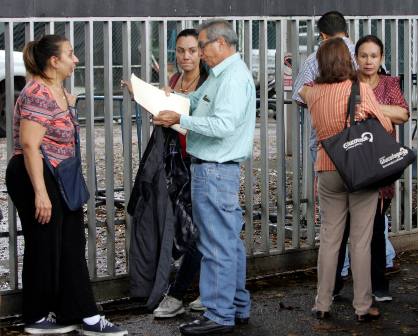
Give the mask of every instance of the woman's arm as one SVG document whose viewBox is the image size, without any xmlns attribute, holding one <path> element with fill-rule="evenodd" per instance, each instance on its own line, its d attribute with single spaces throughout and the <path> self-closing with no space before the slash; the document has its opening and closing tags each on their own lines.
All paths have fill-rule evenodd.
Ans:
<svg viewBox="0 0 418 336">
<path fill-rule="evenodd" d="M 409 120 L 409 109 L 408 105 L 400 88 L 399 78 L 397 77 L 385 76 L 380 78 L 383 80 L 384 88 L 385 104 L 380 104 L 379 108 L 382 113 L 391 120 L 393 124 L 401 124 Z"/>
<path fill-rule="evenodd" d="M 43 165 L 42 158 L 39 152 L 43 137 L 46 131 L 46 128 L 40 124 L 34 121 L 22 119 L 20 123 L 20 141 L 23 151 L 25 166 L 31 181 L 35 195 L 35 217 L 39 223 L 44 224 L 50 222 L 52 206 L 47 192 L 43 175 Z"/>
<path fill-rule="evenodd" d="M 133 94 L 133 90 L 132 85 L 130 81 L 131 80 L 121 80 L 121 85 L 120 83 L 121 88 L 126 88 L 131 96 L 132 98 Z"/>
<path fill-rule="evenodd" d="M 307 95 L 308 93 L 311 89 L 311 87 L 306 85 L 305 84 L 299 92 L 299 95 L 303 100 L 305 103 L 307 100 Z"/>
<path fill-rule="evenodd" d="M 409 120 L 409 115 L 408 110 L 400 106 L 392 105 L 386 105 L 380 104 L 379 107 L 380 111 L 382 112 L 384 116 L 389 118 L 392 122 L 394 124 L 402 124 Z"/>
<path fill-rule="evenodd" d="M 366 118 L 370 115 L 376 117 L 385 129 L 389 133 L 393 131 L 392 121 L 380 111 L 379 105 L 373 92 L 369 85 L 360 82 L 360 90 L 361 102 L 357 111 L 359 113 L 355 115 L 360 115 L 362 119 Z"/>
</svg>

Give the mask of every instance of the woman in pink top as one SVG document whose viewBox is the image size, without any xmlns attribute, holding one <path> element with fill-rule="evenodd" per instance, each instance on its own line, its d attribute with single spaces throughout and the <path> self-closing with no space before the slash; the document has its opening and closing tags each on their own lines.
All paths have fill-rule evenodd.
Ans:
<svg viewBox="0 0 418 336">
<path fill-rule="evenodd" d="M 67 158 L 74 156 L 75 148 L 75 131 L 77 127 L 75 112 L 75 97 L 66 92 L 62 82 L 73 73 L 78 60 L 69 41 L 65 38 L 57 35 L 46 35 L 37 41 L 29 42 L 25 47 L 23 52 L 25 67 L 31 78 L 21 93 L 16 103 L 14 115 L 14 155 L 9 162 L 6 172 L 6 182 L 8 193 L 17 209 L 22 225 L 25 244 L 22 276 L 23 290 L 23 316 L 25 324 L 25 332 L 32 334 L 60 334 L 70 332 L 78 328 L 81 322 L 84 335 L 127 335 L 126 331 L 115 326 L 98 313 L 91 287 L 85 256 L 85 232 L 83 208 L 71 212 L 61 195 L 57 182 L 40 152 L 41 144 L 49 158 L 51 165 L 55 167 Z"/>
<path fill-rule="evenodd" d="M 318 289 L 313 311 L 319 319 L 328 318 L 332 300 L 338 256 L 346 221 L 347 213 L 350 212 L 350 250 L 352 258 L 352 267 L 354 294 L 353 305 L 357 321 L 366 321 L 380 317 L 380 312 L 375 308 L 371 308 L 372 302 L 370 274 L 370 244 L 373 228 L 373 221 L 377 203 L 378 190 L 367 190 L 350 193 L 345 189 L 344 183 L 326 152 L 320 146 L 315 167 L 318 175 L 318 192 L 321 209 L 320 245 L 318 260 Z M 317 136 L 318 144 L 322 140 L 341 132 L 347 123 L 346 116 L 348 101 L 351 91 L 352 81 L 357 79 L 348 49 L 341 38 L 334 38 L 323 42 L 318 50 L 317 55 L 319 74 L 312 87 L 306 86 L 299 92 L 307 104 L 311 115 L 313 127 L 317 130 Z M 370 87 L 366 84 L 360 83 L 360 91 L 361 101 L 356 110 L 356 120 L 360 120 L 370 117 L 375 117 L 380 121 L 387 131 L 392 131 L 391 122 L 379 110 L 379 106 Z"/>
</svg>

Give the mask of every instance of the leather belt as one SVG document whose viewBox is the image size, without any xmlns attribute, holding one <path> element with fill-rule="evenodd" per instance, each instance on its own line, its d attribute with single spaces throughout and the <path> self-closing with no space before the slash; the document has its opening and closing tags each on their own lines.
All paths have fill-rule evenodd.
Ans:
<svg viewBox="0 0 418 336">
<path fill-rule="evenodd" d="M 238 162 L 234 161 L 219 162 L 209 161 L 203 160 L 195 157 L 191 157 L 191 163 L 194 164 L 202 164 L 206 163 L 225 164 L 239 164 Z"/>
</svg>

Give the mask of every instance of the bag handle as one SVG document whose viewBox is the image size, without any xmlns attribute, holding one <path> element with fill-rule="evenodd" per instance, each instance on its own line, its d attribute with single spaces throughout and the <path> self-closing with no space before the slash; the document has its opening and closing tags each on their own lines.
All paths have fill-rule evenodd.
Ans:
<svg viewBox="0 0 418 336">
<path fill-rule="evenodd" d="M 360 102 L 360 91 L 359 84 L 358 80 L 356 80 L 352 82 L 351 91 L 347 108 L 346 120 L 346 122 L 349 116 L 350 118 L 350 126 L 353 126 L 355 122 L 355 109 L 356 105 Z M 345 124 L 345 129 L 347 126 L 347 121 Z"/>
<path fill-rule="evenodd" d="M 80 144 L 79 133 L 77 127 L 77 125 L 73 122 L 74 129 L 75 149 L 75 156 L 79 158 L 81 161 L 81 155 Z M 40 148 L 40 149 L 47 165 L 50 170 L 53 174 L 54 176 L 55 172 L 55 171 L 49 160 L 49 158 L 42 144 L 41 143 Z M 77 121 L 78 117 L 77 112 L 75 108 L 71 107 L 68 103 L 67 97 L 65 95 L 65 99 L 67 100 L 68 109 L 70 114 L 72 114 L 71 108 L 72 109 L 74 110 L 74 116 L 70 115 L 72 119 L 74 117 Z"/>
</svg>

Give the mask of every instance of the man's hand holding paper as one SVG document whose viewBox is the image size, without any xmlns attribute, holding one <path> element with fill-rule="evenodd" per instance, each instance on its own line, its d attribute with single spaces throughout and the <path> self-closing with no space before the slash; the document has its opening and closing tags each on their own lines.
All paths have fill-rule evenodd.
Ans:
<svg viewBox="0 0 418 336">
<path fill-rule="evenodd" d="M 169 127 L 180 123 L 180 114 L 177 113 L 173 111 L 165 110 L 160 112 L 156 117 L 155 115 L 153 119 L 155 125 L 160 125 L 165 127 Z"/>
<path fill-rule="evenodd" d="M 180 122 L 180 114 L 189 115 L 190 103 L 189 98 L 175 94 L 171 94 L 167 95 L 167 92 L 159 89 L 149 84 L 132 74 L 131 79 L 132 87 L 135 101 L 151 113 L 154 117 L 154 121 L 156 125 L 161 125 L 166 127 L 170 126 L 177 131 L 184 134 L 186 131 L 180 128 L 178 124 Z"/>
</svg>

